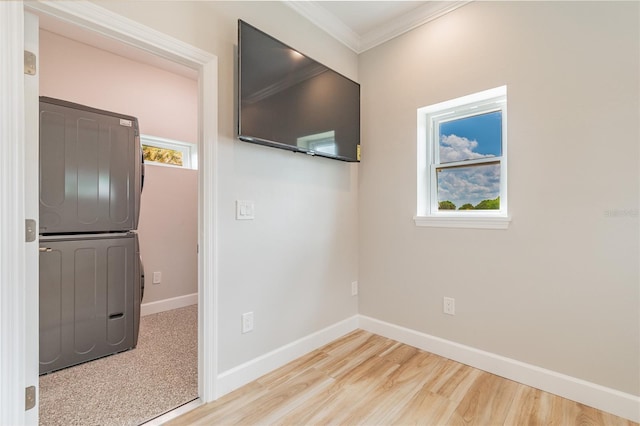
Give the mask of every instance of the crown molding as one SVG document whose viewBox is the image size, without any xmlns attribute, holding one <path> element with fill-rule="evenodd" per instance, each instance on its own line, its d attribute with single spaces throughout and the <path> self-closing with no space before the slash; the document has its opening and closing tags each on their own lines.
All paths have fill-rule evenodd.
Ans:
<svg viewBox="0 0 640 426">
<path fill-rule="evenodd" d="M 361 41 L 360 36 L 349 27 L 341 21 L 334 15 L 322 7 L 318 5 L 316 1 L 305 1 L 283 0 L 283 3 L 301 15 L 355 52 L 359 54 Z"/>
<path fill-rule="evenodd" d="M 407 13 L 389 21 L 385 24 L 361 36 L 341 21 L 334 15 L 318 4 L 320 0 L 314 1 L 305 1 L 286 0 L 282 2 L 358 54 L 381 44 L 446 14 L 471 2 L 473 0 L 450 1 L 430 1 L 419 7 Z"/>
<path fill-rule="evenodd" d="M 436 19 L 471 2 L 471 0 L 465 0 L 463 1 L 430 1 L 410 12 L 389 21 L 384 25 L 363 35 L 360 41 L 360 50 L 356 53 L 361 53 L 412 30 L 420 26 Z"/>
</svg>

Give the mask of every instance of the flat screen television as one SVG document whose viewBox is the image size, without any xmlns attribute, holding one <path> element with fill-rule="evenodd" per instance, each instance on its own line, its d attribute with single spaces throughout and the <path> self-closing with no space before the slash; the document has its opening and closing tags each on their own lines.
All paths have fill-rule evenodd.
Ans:
<svg viewBox="0 0 640 426">
<path fill-rule="evenodd" d="M 358 162 L 360 150 L 360 85 L 277 40 L 243 21 L 238 20 L 238 138 L 244 141 L 351 162 Z"/>
</svg>

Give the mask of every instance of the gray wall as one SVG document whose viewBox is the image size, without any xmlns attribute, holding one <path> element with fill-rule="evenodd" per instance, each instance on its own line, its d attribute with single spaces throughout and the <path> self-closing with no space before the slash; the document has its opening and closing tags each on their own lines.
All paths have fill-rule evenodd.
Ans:
<svg viewBox="0 0 640 426">
<path fill-rule="evenodd" d="M 218 319 L 219 372 L 224 371 L 357 314 L 357 298 L 351 296 L 351 284 L 358 276 L 357 237 L 358 165 L 250 144 L 236 140 L 234 123 L 235 95 L 235 49 L 237 34 L 237 19 L 241 18 L 289 45 L 357 81 L 357 56 L 280 2 L 99 2 L 103 6 L 217 55 L 219 63 L 218 104 L 219 147 L 218 174 L 219 195 L 217 209 L 219 224 L 218 246 L 219 260 Z M 235 221 L 235 202 L 238 198 L 255 202 L 255 221 Z M 241 334 L 241 313 L 254 311 L 254 332 Z"/>
<path fill-rule="evenodd" d="M 637 2 L 475 2 L 361 55 L 358 68 L 363 89 L 363 147 L 360 168 L 360 313 L 375 318 L 539 366 L 636 395 L 640 394 L 639 347 L 639 171 L 639 6 Z M 416 108 L 502 85 L 508 85 L 508 194 L 512 223 L 508 230 L 416 228 L 412 220 L 416 210 Z M 450 296 L 456 299 L 456 316 L 442 314 L 442 296 Z"/>
</svg>

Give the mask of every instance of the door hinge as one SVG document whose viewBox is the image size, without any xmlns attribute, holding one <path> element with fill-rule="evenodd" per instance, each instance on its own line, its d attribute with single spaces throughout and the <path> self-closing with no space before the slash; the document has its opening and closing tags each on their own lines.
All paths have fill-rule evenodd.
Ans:
<svg viewBox="0 0 640 426">
<path fill-rule="evenodd" d="M 35 407 L 36 401 L 36 387 L 34 386 L 30 386 L 26 388 L 25 389 L 25 411 L 27 411 Z"/>
<path fill-rule="evenodd" d="M 35 220 L 31 219 L 26 219 L 25 222 L 25 241 L 28 242 L 32 242 L 36 240 L 37 230 L 36 232 L 36 227 L 37 225 Z"/>
<path fill-rule="evenodd" d="M 24 53 L 24 73 L 28 75 L 35 75 L 37 70 L 36 67 L 36 55 L 33 53 L 25 50 Z"/>
</svg>

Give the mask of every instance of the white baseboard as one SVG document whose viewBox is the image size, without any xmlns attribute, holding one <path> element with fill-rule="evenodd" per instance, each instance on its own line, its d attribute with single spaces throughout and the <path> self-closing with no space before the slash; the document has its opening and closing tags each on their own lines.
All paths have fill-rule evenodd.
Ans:
<svg viewBox="0 0 640 426">
<path fill-rule="evenodd" d="M 296 359 L 341 337 L 358 328 L 358 315 L 346 319 L 317 332 L 293 342 L 219 374 L 216 383 L 216 399 Z"/>
<path fill-rule="evenodd" d="M 198 303 L 198 294 L 196 293 L 157 301 L 141 304 L 140 316 L 144 316 L 192 305 Z"/>
<path fill-rule="evenodd" d="M 512 359 L 409 329 L 364 316 L 358 316 L 358 323 L 359 328 L 471 366 L 506 378 L 604 411 L 640 423 L 640 397 L 609 388 L 583 380 Z"/>
</svg>

